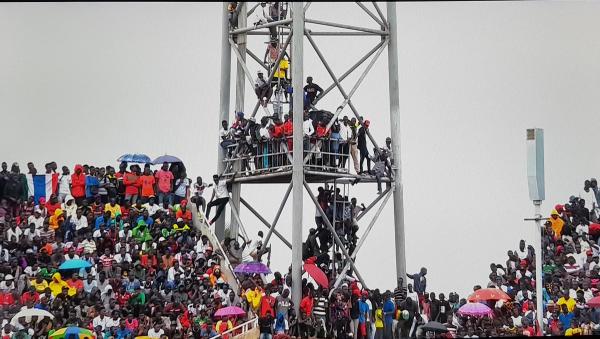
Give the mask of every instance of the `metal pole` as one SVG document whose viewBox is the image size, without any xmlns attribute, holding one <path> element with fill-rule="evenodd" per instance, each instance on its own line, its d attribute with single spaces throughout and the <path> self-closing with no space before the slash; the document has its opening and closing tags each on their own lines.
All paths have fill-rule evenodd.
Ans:
<svg viewBox="0 0 600 339">
<path fill-rule="evenodd" d="M 283 20 L 275 21 L 268 23 L 260 25 L 250 27 L 246 27 L 244 24 L 244 28 L 240 28 L 231 32 L 232 35 L 237 35 L 257 30 L 264 28 L 268 28 L 274 26 L 289 24 L 293 20 L 291 19 L 285 19 Z M 244 12 L 244 16 L 247 20 L 246 12 L 245 10 Z M 240 12 L 239 16 L 241 17 L 242 13 Z M 243 5 L 247 2 L 242 2 Z"/>
<path fill-rule="evenodd" d="M 368 206 L 356 217 L 357 221 L 360 221 L 377 203 L 378 202 L 391 190 L 391 187 L 389 187 L 384 190 L 383 194 L 380 195 Z"/>
<path fill-rule="evenodd" d="M 388 61 L 390 109 L 390 119 L 392 142 L 392 151 L 394 162 L 392 165 L 395 180 L 392 182 L 394 198 L 394 214 L 395 236 L 396 258 L 396 275 L 406 281 L 405 231 L 404 224 L 403 190 L 401 172 L 401 152 L 399 94 L 398 73 L 397 21 L 396 23 L 396 4 L 393 2 L 387 2 L 387 17 L 389 26 Z"/>
<path fill-rule="evenodd" d="M 302 154 L 303 154 L 303 96 L 300 94 L 303 87 L 303 59 L 304 15 L 303 2 L 292 2 L 293 31 L 292 48 L 292 58 L 294 62 L 292 65 L 292 85 L 295 91 L 293 95 L 293 164 L 292 177 L 293 189 L 292 256 L 292 298 L 296 315 L 300 315 L 300 303 L 302 296 L 301 281 L 302 283 L 302 243 L 303 239 L 302 230 L 303 200 L 304 166 Z"/>
<path fill-rule="evenodd" d="M 309 23 L 321 25 L 333 27 L 346 29 L 364 32 L 373 34 L 374 35 L 382 35 L 380 36 L 388 35 L 388 32 L 380 30 L 378 30 L 367 28 L 356 26 L 337 23 L 320 20 L 310 19 L 305 19 L 306 23 Z"/>
<path fill-rule="evenodd" d="M 231 59 L 231 48 L 229 42 L 229 26 L 227 6 L 228 2 L 223 2 L 222 17 L 222 40 L 221 63 L 221 77 L 220 100 L 219 124 L 218 128 L 221 129 L 221 120 L 229 120 L 230 91 Z M 220 139 L 217 144 L 218 152 L 218 163 L 217 165 L 218 173 L 223 173 L 225 168 L 224 157 L 225 154 L 220 145 Z M 215 235 L 221 240 L 224 236 L 224 218 L 220 218 L 216 221 L 215 228 Z"/>
<path fill-rule="evenodd" d="M 312 36 L 378 36 L 371 33 L 361 32 L 341 32 L 333 31 L 329 32 L 325 31 L 313 31 L 308 29 Z M 252 31 L 245 33 L 248 35 L 259 36 L 263 35 L 266 36 L 271 34 L 269 32 L 259 31 Z M 280 35 L 289 35 L 289 32 L 281 32 Z"/>
<path fill-rule="evenodd" d="M 241 203 L 245 206 L 267 227 L 271 230 L 272 229 L 274 234 L 289 248 L 291 249 L 292 247 L 291 243 L 276 230 L 274 229 L 274 225 L 269 225 L 269 224 L 248 202 L 244 200 L 246 199 L 241 198 Z M 267 246 L 262 246 L 265 247 Z"/>
<path fill-rule="evenodd" d="M 265 247 L 266 248 L 272 235 L 273 231 L 275 231 L 275 227 L 279 219 L 283 209 L 285 206 L 291 192 L 293 184 L 291 182 L 287 189 L 279 208 L 273 222 L 270 227 L 269 231 L 265 237 L 263 243 L 263 247 Z"/>
<path fill-rule="evenodd" d="M 534 201 L 535 217 L 535 231 L 536 233 L 534 239 L 536 267 L 536 316 L 541 333 L 544 335 L 544 326 L 543 321 L 544 317 L 543 300 L 543 274 L 542 270 L 543 256 L 543 252 L 541 234 L 542 227 L 541 222 L 541 200 Z"/>
<path fill-rule="evenodd" d="M 246 57 L 246 44 L 247 38 L 245 34 L 239 34 L 236 39 L 238 50 L 241 56 L 238 60 L 236 74 L 236 100 L 235 109 L 236 113 L 244 111 L 245 93 L 245 78 L 244 69 Z M 233 182 L 231 192 L 231 203 L 239 212 L 240 206 L 241 184 L 237 182 Z M 230 227 L 230 237 L 236 239 L 239 232 L 240 223 L 238 222 L 239 216 L 235 219 L 234 214 L 234 209 L 231 210 Z M 243 2 L 242 1 L 239 15 L 238 16 L 238 27 L 247 27 L 247 3 Z M 232 164 L 234 173 L 241 170 L 241 160 L 237 159 Z"/>
<path fill-rule="evenodd" d="M 338 81 L 342 81 L 357 68 L 367 59 L 381 47 L 385 42 L 385 40 L 383 40 L 367 53 L 343 74 L 339 77 Z M 323 91 L 323 92 L 319 97 L 315 99 L 314 104 L 315 105 L 328 93 L 337 86 L 334 82 L 333 84 Z M 315 36 L 315 33 L 311 33 L 311 35 Z"/>
<path fill-rule="evenodd" d="M 378 2 L 372 2 L 376 10 L 382 21 L 386 27 L 387 29 L 388 23 L 386 20 L 386 19 L 377 3 Z"/>
<path fill-rule="evenodd" d="M 381 26 L 385 26 L 381 20 L 376 16 L 365 6 L 360 2 L 356 2 L 357 5 L 361 8 L 375 21 Z"/>
</svg>

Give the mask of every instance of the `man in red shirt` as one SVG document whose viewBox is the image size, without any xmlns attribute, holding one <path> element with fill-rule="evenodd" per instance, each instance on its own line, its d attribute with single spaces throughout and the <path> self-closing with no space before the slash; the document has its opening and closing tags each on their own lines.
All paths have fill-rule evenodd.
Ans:
<svg viewBox="0 0 600 339">
<path fill-rule="evenodd" d="M 141 185 L 140 175 L 141 173 L 139 166 L 133 164 L 130 168 L 132 172 L 126 173 L 124 176 L 123 183 L 125 186 L 125 199 L 131 201 L 132 205 L 136 203 L 139 195 L 139 189 Z"/>
<path fill-rule="evenodd" d="M 143 175 L 140 177 L 141 191 L 142 203 L 146 203 L 150 197 L 155 195 L 154 187 L 156 183 L 155 178 L 150 170 L 149 166 L 145 167 Z"/>
<path fill-rule="evenodd" d="M 180 208 L 176 213 L 176 219 L 182 218 L 183 219 L 185 223 L 190 224 L 192 220 L 192 215 L 191 211 L 187 207 L 187 200 L 183 199 L 180 204 Z"/>
<path fill-rule="evenodd" d="M 82 291 L 84 287 L 81 279 L 79 279 L 79 277 L 77 273 L 74 273 L 71 278 L 71 279 L 67 281 L 67 285 L 68 283 L 69 287 L 74 288 L 78 291 L 76 292 Z"/>
<path fill-rule="evenodd" d="M 36 292 L 36 290 L 35 286 L 30 286 L 29 291 L 25 292 L 21 297 L 21 304 L 25 305 L 30 301 L 34 303 L 38 301 L 39 299 L 39 293 Z"/>
<path fill-rule="evenodd" d="M 290 153 L 291 154 L 293 150 L 293 137 L 292 139 L 293 131 L 293 124 L 290 115 L 286 114 L 284 116 L 285 123 L 284 121 L 283 126 L 283 134 L 287 141 L 287 147 Z"/>
<path fill-rule="evenodd" d="M 74 169 L 75 173 L 71 175 L 71 194 L 75 199 L 77 205 L 81 205 L 83 200 L 85 199 L 86 180 L 86 176 L 83 172 L 83 167 L 79 164 L 77 164 Z"/>
<path fill-rule="evenodd" d="M 259 315 L 261 318 L 266 316 L 267 314 L 271 314 L 271 315 L 274 319 L 275 315 L 274 308 L 276 300 L 275 298 L 271 296 L 271 287 L 268 283 L 265 287 L 265 295 L 261 298 Z"/>
<path fill-rule="evenodd" d="M 304 338 L 308 337 L 308 326 L 305 320 L 311 317 L 313 309 L 314 301 L 312 294 L 312 289 L 309 289 L 307 295 L 302 299 L 300 303 L 300 307 L 299 328 L 301 337 Z"/>
<path fill-rule="evenodd" d="M 163 206 L 164 199 L 167 198 L 170 206 L 173 204 L 173 198 L 172 187 L 174 176 L 172 172 L 168 171 L 168 163 L 165 162 L 155 176 L 157 182 L 158 204 L 161 206 Z"/>
</svg>

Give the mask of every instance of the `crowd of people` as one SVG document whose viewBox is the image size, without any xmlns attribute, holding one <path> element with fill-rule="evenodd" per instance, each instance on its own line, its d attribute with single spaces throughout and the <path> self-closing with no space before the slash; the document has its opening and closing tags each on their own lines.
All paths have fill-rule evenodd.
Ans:
<svg viewBox="0 0 600 339">
<path fill-rule="evenodd" d="M 59 174 L 55 163 L 46 164 L 46 174 L 39 174 L 32 163 L 28 163 L 28 173 L 22 173 L 16 162 L 9 169 L 5 162 L 0 173 L 0 305 L 2 309 L 1 338 L 47 338 L 60 328 L 73 326 L 90 329 L 99 338 L 132 338 L 138 336 L 157 338 L 208 338 L 226 330 L 242 319 L 214 318 L 214 312 L 224 306 L 239 305 L 238 291 L 232 291 L 220 266 L 223 256 L 214 250 L 206 235 L 194 228 L 192 208 L 202 211 L 205 203 L 202 193 L 207 186 L 199 177 L 194 184 L 187 177 L 183 164 L 164 165 L 153 172 L 147 164 L 142 171 L 138 164 L 121 163 L 117 172 L 110 166 L 75 165 L 72 174 L 66 165 Z M 12 318 L 16 313 L 29 309 L 45 310 L 53 314 L 54 318 Z M 37 198 L 40 177 L 51 195 Z M 80 267 L 60 268 L 64 264 L 77 259 L 86 262 Z"/>
<path fill-rule="evenodd" d="M 207 236 L 194 227 L 194 220 L 189 201 L 194 200 L 194 211 L 209 218 L 211 206 L 218 208 L 217 219 L 229 197 L 228 180 L 217 175 L 209 186 L 200 178 L 192 185 L 182 164 L 164 165 L 158 170 L 122 163 L 116 173 L 111 166 L 101 167 L 76 165 L 72 175 L 66 166 L 59 175 L 55 163 L 46 164 L 45 174 L 39 174 L 33 163 L 28 164 L 28 174 L 21 173 L 18 164 L 3 164 L 0 173 L 0 223 L 2 238 L 0 250 L 0 304 L 2 308 L 2 338 L 46 338 L 57 329 L 68 326 L 88 328 L 104 338 L 125 338 L 139 336 L 178 338 L 183 337 L 207 338 L 234 328 L 238 324 L 255 316 L 264 338 L 297 336 L 301 337 L 372 338 L 419 337 L 430 335 L 425 325 L 436 320 L 449 330 L 444 337 L 474 337 L 532 335 L 538 333 L 535 314 L 535 250 L 522 239 L 517 249 L 508 251 L 506 263 L 491 263 L 487 282 L 482 287 L 502 289 L 511 299 L 487 302 L 494 315 L 487 317 L 462 316 L 458 309 L 468 301 L 454 293 L 435 293 L 427 289 L 427 269 L 407 275 L 408 285 L 401 278 L 395 290 L 364 289 L 350 271 L 337 287 L 334 278 L 342 272 L 345 262 L 340 253 L 334 249 L 333 235 L 320 214 L 315 217 L 316 228 L 311 229 L 303 248 L 303 260 L 320 268 L 329 279 L 325 287 L 306 278 L 302 284 L 303 297 L 299 314 L 295 314 L 291 297 L 291 270 L 284 274 L 276 272 L 270 281 L 260 275 L 237 275 L 239 290 L 231 289 L 221 265 L 225 260 L 233 266 L 263 260 L 262 231 L 255 240 L 226 238 L 223 242 L 224 254 L 214 250 Z M 545 222 L 543 233 L 544 329 L 547 334 L 560 335 L 595 334 L 600 330 L 600 312 L 590 300 L 597 296 L 600 279 L 599 210 L 595 203 L 600 196 L 596 179 L 585 182 L 586 199 L 573 196 L 564 204 L 556 205 Z M 366 207 L 336 189 L 319 187 L 317 201 L 350 254 L 356 246 L 357 217 Z M 29 187 L 33 177 L 49 178 L 51 196 L 36 198 L 37 187 Z M 40 319 L 12 318 L 17 312 L 33 308 L 51 312 L 55 317 Z M 214 317 L 215 311 L 226 306 L 238 306 L 247 311 L 244 317 Z M 90 264 L 80 268 L 61 269 L 61 263 L 79 258 Z M 205 189 L 214 185 L 214 193 L 208 205 L 202 196 Z"/>
</svg>

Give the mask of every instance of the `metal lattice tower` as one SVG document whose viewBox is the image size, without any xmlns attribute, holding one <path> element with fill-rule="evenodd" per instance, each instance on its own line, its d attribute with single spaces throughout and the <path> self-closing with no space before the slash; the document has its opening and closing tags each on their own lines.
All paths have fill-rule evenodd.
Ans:
<svg viewBox="0 0 600 339">
<path fill-rule="evenodd" d="M 311 19 L 309 9 L 311 2 L 300 2 L 278 3 L 287 7 L 287 13 L 268 22 L 251 26 L 247 26 L 247 18 L 256 10 L 261 10 L 260 2 L 251 7 L 248 3 L 237 3 L 237 28 L 230 29 L 228 3 L 223 2 L 221 69 L 220 111 L 219 128 L 222 120 L 229 121 L 231 76 L 231 51 L 237 59 L 235 111 L 243 111 L 245 98 L 245 81 L 249 81 L 252 86 L 254 80 L 248 66 L 247 55 L 268 73 L 267 82 L 271 82 L 285 54 L 289 51 L 293 93 L 302 93 L 304 75 L 303 64 L 304 42 L 308 44 L 316 54 L 333 82 L 313 105 L 336 88 L 344 99 L 327 126 L 328 130 L 344 108 L 348 107 L 362 125 L 358 109 L 353 104 L 351 99 L 384 50 L 388 50 L 390 119 L 390 134 L 392 138 L 392 175 L 387 189 L 372 202 L 356 219 L 360 220 L 369 210 L 378 205 L 377 211 L 367 226 L 353 252 L 348 253 L 310 188 L 309 183 L 349 182 L 360 176 L 344 172 L 321 170 L 309 164 L 310 154 L 303 158 L 292 155 L 305 153 L 303 141 L 303 95 L 292 95 L 293 113 L 293 150 L 288 150 L 283 143 L 281 152 L 288 160 L 281 171 L 251 174 L 234 179 L 230 201 L 231 213 L 230 234 L 234 236 L 244 228 L 239 213 L 241 203 L 269 229 L 262 246 L 267 247 L 273 233 L 292 250 L 292 284 L 298 287 L 302 282 L 303 197 L 305 193 L 311 198 L 344 258 L 345 268 L 335 281 L 336 288 L 350 268 L 365 287 L 366 285 L 354 263 L 356 256 L 390 197 L 394 199 L 394 215 L 396 275 L 406 280 L 403 192 L 401 177 L 400 121 L 399 108 L 397 30 L 395 2 L 387 2 L 385 15 L 377 2 L 349 4 L 339 2 L 338 7 L 353 5 L 360 7 L 381 29 L 373 29 L 340 23 Z M 314 39 L 319 36 L 343 37 L 354 36 L 372 36 L 380 39 L 378 43 L 343 74 L 338 76 L 332 70 Z M 241 197 L 242 184 L 274 183 L 287 184 L 287 188 L 273 222 L 269 224 L 251 204 Z M 271 67 L 258 58 L 247 46 L 247 38 L 256 37 L 264 40 L 266 36 L 272 35 L 275 30 L 278 41 L 278 55 Z M 290 193 L 293 200 L 293 225 L 291 242 L 280 234 L 275 228 Z M 218 172 L 224 174 L 240 171 L 243 160 L 227 160 L 223 149 L 218 144 Z M 369 64 L 349 91 L 339 83 L 370 58 Z M 222 239 L 225 231 L 224 218 L 220 218 L 216 223 L 215 234 Z M 302 290 L 293 287 L 292 299 L 298 313 Z M 269 108 L 262 106 L 258 98 L 250 117 L 254 118 L 261 109 L 270 114 Z M 319 31 L 318 27 L 335 27 L 337 31 Z M 367 135 L 374 146 L 378 147 L 376 142 L 367 129 Z M 361 177 L 361 182 L 374 182 L 373 178 Z M 274 102 L 279 102 L 276 95 Z"/>
</svg>

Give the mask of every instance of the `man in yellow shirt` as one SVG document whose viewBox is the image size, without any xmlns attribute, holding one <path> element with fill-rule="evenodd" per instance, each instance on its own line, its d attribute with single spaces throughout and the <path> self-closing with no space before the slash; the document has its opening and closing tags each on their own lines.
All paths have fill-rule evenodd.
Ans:
<svg viewBox="0 0 600 339">
<path fill-rule="evenodd" d="M 556 239 L 560 239 L 562 235 L 563 225 L 564 227 L 564 222 L 560 217 L 559 213 L 555 210 L 551 210 L 551 217 L 549 221 L 551 222 L 551 226 L 554 232 L 555 236 Z"/>
<path fill-rule="evenodd" d="M 42 293 L 49 287 L 48 282 L 42 278 L 42 277 L 39 273 L 36 278 L 30 282 L 31 286 L 35 287 L 36 291 L 41 294 Z"/>
<path fill-rule="evenodd" d="M 249 304 L 255 312 L 257 311 L 260 306 L 262 297 L 262 292 L 257 285 L 254 289 L 248 289 L 245 294 L 245 296 Z"/>
<path fill-rule="evenodd" d="M 571 327 L 566 330 L 565 332 L 565 336 L 573 336 L 577 335 L 578 336 L 583 335 L 583 331 L 579 326 L 579 324 L 577 320 L 573 320 L 571 324 Z"/>
<path fill-rule="evenodd" d="M 116 199 L 113 197 L 114 198 L 110 198 L 109 203 L 105 204 L 104 209 L 105 212 L 108 211 L 111 213 L 111 219 L 115 219 L 117 215 L 121 215 L 122 213 L 120 205 L 116 203 Z"/>
<path fill-rule="evenodd" d="M 558 300 L 556 304 L 560 308 L 564 303 L 567 307 L 568 312 L 573 312 L 574 309 L 576 305 L 576 303 L 575 299 L 571 298 L 569 295 L 568 289 L 563 292 L 563 296 L 559 299 Z"/>
</svg>

